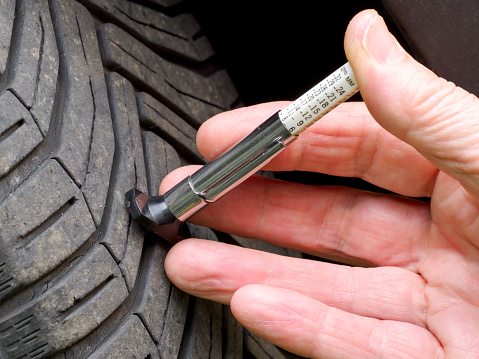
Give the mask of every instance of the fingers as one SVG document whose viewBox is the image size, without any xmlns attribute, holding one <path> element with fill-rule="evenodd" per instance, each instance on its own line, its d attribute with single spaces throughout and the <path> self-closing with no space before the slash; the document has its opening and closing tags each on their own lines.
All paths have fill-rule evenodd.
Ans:
<svg viewBox="0 0 479 359">
<path fill-rule="evenodd" d="M 440 169 L 457 179 L 470 191 L 479 195 L 479 100 L 473 95 L 438 77 L 431 71 L 422 66 L 406 53 L 388 31 L 382 19 L 373 11 L 366 11 L 357 15 L 351 22 L 345 35 L 345 51 L 356 75 L 362 96 L 372 115 L 385 129 L 414 147 Z"/>
<path fill-rule="evenodd" d="M 236 318 L 248 329 L 267 340 L 285 349 L 302 356 L 314 358 L 434 358 L 442 356 L 442 349 L 436 338 L 427 330 L 408 323 L 389 321 L 383 321 L 373 318 L 357 316 L 328 306 L 302 294 L 288 290 L 258 285 L 244 286 L 235 293 L 231 302 L 231 309 Z"/>
<path fill-rule="evenodd" d="M 341 187 L 309 186 L 268 179 L 261 176 L 253 176 L 217 202 L 209 205 L 192 218 L 192 222 L 249 238 L 256 238 L 281 246 L 286 247 L 352 264 L 396 265 L 414 270 L 426 240 L 430 222 L 429 204 L 394 196 L 373 194 Z M 185 168 L 178 172 L 173 172 L 165 182 L 170 184 L 180 179 L 174 178 L 177 173 L 184 176 L 186 171 L 194 169 Z M 167 190 L 163 184 L 161 190 Z"/>
<path fill-rule="evenodd" d="M 309 260 L 280 256 L 273 254 L 235 246 L 196 239 L 182 241 L 170 251 L 165 262 L 165 269 L 171 281 L 180 289 L 194 295 L 228 304 L 235 292 L 245 285 L 262 284 L 296 291 L 325 304 L 354 314 L 388 320 L 395 320 L 412 323 L 421 326 L 425 326 L 426 301 L 424 295 L 425 283 L 421 276 L 404 269 L 388 267 L 380 268 L 356 268 Z"/>
<path fill-rule="evenodd" d="M 344 103 L 313 126 L 312 126 L 285 150 L 269 163 L 264 169 L 275 171 L 295 170 L 325 173 L 338 176 L 358 177 L 379 186 L 400 194 L 414 197 L 429 196 L 438 170 L 413 148 L 384 130 L 371 116 L 363 103 Z M 207 159 L 212 160 L 246 135 L 271 115 L 287 105 L 283 102 L 276 102 L 239 109 L 218 115 L 209 120 L 200 128 L 197 138 L 197 144 L 200 151 Z"/>
</svg>

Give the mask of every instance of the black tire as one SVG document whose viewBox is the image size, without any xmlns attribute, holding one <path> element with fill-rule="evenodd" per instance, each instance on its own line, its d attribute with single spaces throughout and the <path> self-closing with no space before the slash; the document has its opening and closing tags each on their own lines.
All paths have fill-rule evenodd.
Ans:
<svg viewBox="0 0 479 359">
<path fill-rule="evenodd" d="M 196 149 L 194 139 L 197 128 L 211 115 L 239 106 L 238 94 L 225 71 L 219 70 L 211 59 L 213 52 L 194 19 L 177 0 L 149 0 L 142 4 L 119 0 L 34 0 L 1 0 L 0 6 L 0 357 L 12 359 L 27 358 L 240 358 L 244 357 L 283 358 L 289 355 L 246 331 L 235 321 L 226 306 L 188 296 L 171 285 L 164 273 L 163 262 L 170 245 L 149 236 L 131 220 L 124 204 L 124 193 L 134 187 L 154 195 L 165 174 L 183 163 L 204 163 L 203 159 Z M 297 254 L 279 248 L 224 234 L 218 234 L 223 241 L 289 255 Z M 208 229 L 192 226 L 194 236 L 218 241 L 217 234 Z"/>
</svg>

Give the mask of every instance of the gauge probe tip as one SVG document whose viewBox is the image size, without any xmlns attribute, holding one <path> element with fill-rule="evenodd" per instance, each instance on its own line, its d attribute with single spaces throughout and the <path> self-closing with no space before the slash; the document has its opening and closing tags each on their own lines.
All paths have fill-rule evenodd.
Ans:
<svg viewBox="0 0 479 359">
<path fill-rule="evenodd" d="M 138 222 L 142 226 L 173 244 L 190 236 L 189 235 L 187 226 L 183 226 L 184 222 L 177 219 L 171 212 L 165 202 L 163 196 L 156 196 L 150 197 L 135 188 L 128 191 L 125 196 L 125 203 L 134 221 Z"/>
</svg>

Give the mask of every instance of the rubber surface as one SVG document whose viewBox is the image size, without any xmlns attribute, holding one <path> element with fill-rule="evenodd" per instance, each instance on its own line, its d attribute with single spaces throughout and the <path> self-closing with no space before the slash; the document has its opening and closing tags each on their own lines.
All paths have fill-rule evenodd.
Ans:
<svg viewBox="0 0 479 359">
<path fill-rule="evenodd" d="M 439 75 L 472 93 L 479 96 L 479 81 L 477 81 L 477 60 L 479 56 L 479 3 L 475 0 L 464 0 L 460 2 L 452 0 L 420 1 L 406 0 L 402 1 L 382 0 L 385 8 L 396 24 L 415 57 L 421 62 Z"/>
<path fill-rule="evenodd" d="M 151 0 L 143 3 L 115 0 L 38 0 L 0 0 L 0 219 L 0 358 L 203 358 L 282 358 L 289 355 L 245 331 L 233 318 L 228 308 L 216 303 L 190 297 L 172 286 L 166 277 L 162 264 L 170 245 L 146 235 L 141 228 L 132 222 L 124 204 L 124 192 L 134 187 L 154 195 L 163 176 L 183 163 L 205 163 L 195 146 L 196 129 L 210 116 L 241 105 L 237 93 L 227 74 L 212 62 L 213 50 L 192 16 L 185 13 L 186 7 L 176 0 Z M 295 253 L 259 242 L 215 233 L 209 229 L 191 226 L 193 236 L 237 244 L 290 255 Z"/>
</svg>

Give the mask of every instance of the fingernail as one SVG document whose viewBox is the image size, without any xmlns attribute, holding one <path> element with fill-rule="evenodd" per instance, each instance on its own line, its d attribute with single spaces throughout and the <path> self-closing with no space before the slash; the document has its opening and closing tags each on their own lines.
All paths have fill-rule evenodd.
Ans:
<svg viewBox="0 0 479 359">
<path fill-rule="evenodd" d="M 365 50 L 372 59 L 377 62 L 385 65 L 397 62 L 405 56 L 405 52 L 397 41 L 388 30 L 384 21 L 381 17 L 377 15 L 372 18 L 363 36 L 362 43 Z"/>
</svg>

